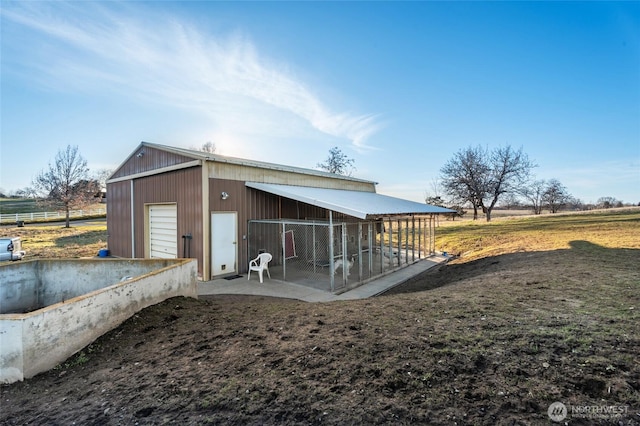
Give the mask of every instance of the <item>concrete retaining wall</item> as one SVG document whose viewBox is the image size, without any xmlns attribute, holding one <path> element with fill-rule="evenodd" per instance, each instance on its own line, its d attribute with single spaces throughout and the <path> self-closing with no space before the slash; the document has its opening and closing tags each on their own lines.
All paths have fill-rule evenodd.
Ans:
<svg viewBox="0 0 640 426">
<path fill-rule="evenodd" d="M 25 305 L 39 305 L 46 302 L 53 304 L 29 313 L 12 313 L 0 315 L 0 382 L 9 383 L 29 378 L 56 366 L 106 332 L 116 327 L 135 313 L 147 307 L 172 297 L 181 296 L 197 298 L 197 260 L 143 259 L 125 260 L 119 259 L 40 260 L 8 264 L 0 266 L 0 306 L 3 312 L 7 311 L 6 307 L 24 312 Z M 123 277 L 133 277 L 121 282 Z"/>
</svg>

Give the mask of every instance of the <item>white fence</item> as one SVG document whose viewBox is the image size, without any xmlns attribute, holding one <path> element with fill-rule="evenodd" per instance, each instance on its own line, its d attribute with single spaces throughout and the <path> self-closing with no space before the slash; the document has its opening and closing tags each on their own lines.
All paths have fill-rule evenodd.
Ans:
<svg viewBox="0 0 640 426">
<path fill-rule="evenodd" d="M 63 211 L 57 211 L 55 212 L 44 212 L 22 213 L 0 214 L 0 223 L 3 224 L 7 223 L 30 222 L 61 220 L 66 220 L 66 213 Z M 70 210 L 69 213 L 70 218 L 78 218 L 94 216 L 101 216 L 106 215 L 106 208 L 96 208 L 98 209 L 76 210 Z"/>
</svg>

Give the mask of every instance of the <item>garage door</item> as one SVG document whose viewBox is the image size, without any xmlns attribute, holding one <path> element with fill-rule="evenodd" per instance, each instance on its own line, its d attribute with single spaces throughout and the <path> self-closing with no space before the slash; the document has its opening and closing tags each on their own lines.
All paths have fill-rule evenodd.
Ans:
<svg viewBox="0 0 640 426">
<path fill-rule="evenodd" d="M 177 258 L 178 251 L 177 236 L 177 208 L 175 204 L 173 205 L 150 205 L 148 210 L 149 214 L 149 257 L 154 258 Z"/>
</svg>

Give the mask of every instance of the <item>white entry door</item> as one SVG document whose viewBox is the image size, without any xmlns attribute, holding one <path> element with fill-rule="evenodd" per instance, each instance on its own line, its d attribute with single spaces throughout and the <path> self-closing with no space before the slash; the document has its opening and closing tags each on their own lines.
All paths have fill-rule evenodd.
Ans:
<svg viewBox="0 0 640 426">
<path fill-rule="evenodd" d="M 148 252 L 148 257 L 153 258 L 177 258 L 178 251 L 177 236 L 177 208 L 175 204 L 168 204 L 164 205 L 148 205 L 148 229 L 149 233 L 148 238 L 149 243 Z"/>
<path fill-rule="evenodd" d="M 215 276 L 237 272 L 237 254 L 238 250 L 237 239 L 237 212 L 214 212 L 211 217 L 211 239 L 212 243 L 211 252 L 211 265 L 212 275 Z"/>
</svg>

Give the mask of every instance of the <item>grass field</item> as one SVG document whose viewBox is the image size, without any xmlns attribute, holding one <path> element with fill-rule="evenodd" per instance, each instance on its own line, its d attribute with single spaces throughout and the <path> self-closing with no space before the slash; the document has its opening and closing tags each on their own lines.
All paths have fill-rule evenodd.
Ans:
<svg viewBox="0 0 640 426">
<path fill-rule="evenodd" d="M 34 199 L 27 199 L 5 198 L 0 198 L 0 213 L 3 214 L 26 213 L 29 212 L 39 212 L 48 211 L 51 209 L 46 207 L 41 203 L 39 203 Z"/>
<path fill-rule="evenodd" d="M 640 248 L 640 231 L 638 224 L 640 217 L 640 208 L 629 209 L 602 211 L 590 213 L 546 215 L 521 218 L 497 219 L 489 223 L 482 221 L 441 222 L 443 226 L 437 228 L 437 249 L 460 255 L 466 261 L 499 254 L 547 250 L 566 249 L 570 248 L 570 241 L 583 240 L 608 248 Z"/>
<path fill-rule="evenodd" d="M 73 223 L 69 229 L 60 224 L 50 225 L 31 225 L 24 227 L 8 226 L 0 227 L 0 237 L 21 237 L 22 247 L 26 252 L 25 260 L 40 258 L 76 258 L 96 256 L 99 250 L 107 247 L 107 240 L 106 221 L 101 220 L 85 221 L 79 223 Z"/>
<path fill-rule="evenodd" d="M 397 287 L 380 297 L 354 301 L 311 304 L 291 300 L 238 296 L 217 296 L 199 300 L 175 298 L 141 311 L 54 370 L 24 382 L 0 386 L 0 423 L 9 425 L 28 424 L 304 424 L 589 425 L 640 425 L 640 211 L 631 210 L 581 215 L 554 215 L 471 223 L 458 223 L 438 228 L 438 248 L 462 255 Z M 553 402 L 565 403 L 567 417 L 560 423 L 552 423 L 547 411 Z M 49 238 L 55 247 L 77 244 L 54 231 Z M 87 229 L 79 234 L 98 238 Z"/>
<path fill-rule="evenodd" d="M 50 211 L 55 211 L 58 209 L 52 209 L 51 205 L 39 200 L 28 198 L 0 198 L 0 214 L 32 213 Z M 87 209 L 92 209 L 105 208 L 105 204 L 96 203 L 87 207 Z"/>
</svg>

